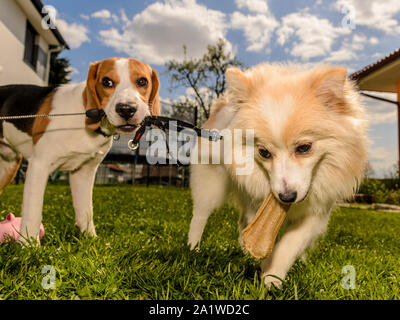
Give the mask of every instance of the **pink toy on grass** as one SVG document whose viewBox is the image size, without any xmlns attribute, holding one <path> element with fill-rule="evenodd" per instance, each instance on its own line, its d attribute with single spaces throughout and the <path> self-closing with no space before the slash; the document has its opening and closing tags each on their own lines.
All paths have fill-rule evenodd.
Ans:
<svg viewBox="0 0 400 320">
<path fill-rule="evenodd" d="M 18 239 L 20 230 L 21 222 L 22 217 L 15 217 L 13 213 L 9 213 L 4 221 L 0 222 L 0 243 L 10 237 L 16 240 Z M 40 236 L 39 234 L 40 239 L 43 237 L 44 233 L 44 227 L 42 223 L 40 226 Z"/>
</svg>

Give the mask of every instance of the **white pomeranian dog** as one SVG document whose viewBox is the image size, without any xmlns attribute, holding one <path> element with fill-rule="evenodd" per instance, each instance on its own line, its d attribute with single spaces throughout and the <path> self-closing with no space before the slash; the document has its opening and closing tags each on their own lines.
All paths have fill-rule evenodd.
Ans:
<svg viewBox="0 0 400 320">
<path fill-rule="evenodd" d="M 346 76 L 346 69 L 338 67 L 320 66 L 308 70 L 296 65 L 282 65 L 260 64 L 243 72 L 236 68 L 229 68 L 226 75 L 228 86 L 225 95 L 216 101 L 212 108 L 211 115 L 203 127 L 207 129 L 254 131 L 253 141 L 242 139 L 240 149 L 247 153 L 246 162 L 254 162 L 246 174 L 238 174 L 237 169 L 249 163 L 239 163 L 227 147 L 218 151 L 207 151 L 206 157 L 219 153 L 220 162 L 211 164 L 192 164 L 190 178 L 193 201 L 193 216 L 190 226 L 188 243 L 193 250 L 199 243 L 208 218 L 212 212 L 223 204 L 232 195 L 240 211 L 239 233 L 251 222 L 264 199 L 271 191 L 278 201 L 291 204 L 282 227 L 282 233 L 270 256 L 261 261 L 261 274 L 269 288 L 272 284 L 278 287 L 297 258 L 303 256 L 306 250 L 326 231 L 331 209 L 337 200 L 351 198 L 362 178 L 367 158 L 367 121 L 358 93 L 353 84 Z M 229 134 L 224 134 L 224 140 L 230 140 Z M 202 159 L 205 148 L 198 152 Z M 233 146 L 237 146 L 238 142 L 233 142 Z"/>
</svg>

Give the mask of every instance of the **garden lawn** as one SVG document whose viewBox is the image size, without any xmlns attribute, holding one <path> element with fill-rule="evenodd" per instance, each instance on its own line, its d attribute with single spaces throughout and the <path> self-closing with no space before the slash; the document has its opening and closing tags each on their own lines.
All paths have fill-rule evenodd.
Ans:
<svg viewBox="0 0 400 320">
<path fill-rule="evenodd" d="M 400 299 L 400 214 L 386 213 L 354 209 L 334 209 L 327 234 L 310 253 L 306 263 L 298 260 L 290 271 L 282 289 L 268 291 L 259 277 L 259 263 L 242 252 L 237 240 L 238 236 L 237 226 L 238 212 L 228 205 L 213 213 L 207 224 L 199 252 L 190 252 L 186 243 L 191 214 L 192 204 L 189 190 L 169 187 L 119 186 L 96 186 L 94 190 L 94 217 L 98 238 L 92 238 L 79 232 L 74 225 L 74 216 L 70 191 L 67 186 L 49 186 L 46 192 L 43 213 L 43 222 L 46 233 L 39 247 L 23 248 L 15 243 L 0 243 L 0 299 Z M 9 212 L 20 213 L 23 187 L 14 185 L 6 188 L 0 198 L 0 219 L 4 219 Z M 342 268 L 347 265 L 354 266 L 356 288 L 347 290 L 342 287 Z M 48 274 L 41 272 L 45 265 L 53 266 L 56 273 L 56 288 L 44 290 L 41 281 L 47 282 Z"/>
</svg>

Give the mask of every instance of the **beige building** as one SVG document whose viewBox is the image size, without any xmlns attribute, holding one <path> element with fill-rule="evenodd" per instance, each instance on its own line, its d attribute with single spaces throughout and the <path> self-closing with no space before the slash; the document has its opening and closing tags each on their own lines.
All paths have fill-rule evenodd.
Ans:
<svg viewBox="0 0 400 320">
<path fill-rule="evenodd" d="M 50 59 L 51 52 L 59 51 L 69 47 L 57 29 L 53 25 L 51 29 L 42 27 L 42 20 L 50 22 L 44 8 L 43 3 L 39 0 L 0 0 L 0 85 L 15 84 L 31 84 L 44 86 L 48 84 Z"/>
<path fill-rule="evenodd" d="M 400 47 L 386 56 L 356 72 L 350 75 L 351 79 L 356 81 L 360 90 L 396 93 L 397 95 L 397 101 L 394 101 L 372 95 L 369 93 L 361 92 L 361 94 L 371 98 L 394 104 L 397 106 L 398 134 L 398 155 L 399 175 L 400 173 Z"/>
</svg>

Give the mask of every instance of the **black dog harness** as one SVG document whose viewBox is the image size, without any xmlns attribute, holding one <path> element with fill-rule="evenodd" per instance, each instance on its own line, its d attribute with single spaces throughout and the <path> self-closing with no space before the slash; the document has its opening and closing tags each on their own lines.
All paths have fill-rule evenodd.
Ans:
<svg viewBox="0 0 400 320">
<path fill-rule="evenodd" d="M 208 130 L 199 128 L 190 123 L 184 121 L 162 116 L 147 116 L 144 120 L 139 128 L 136 133 L 133 139 L 129 140 L 128 144 L 128 148 L 134 152 L 139 146 L 139 142 L 145 131 L 147 127 L 155 126 L 164 131 L 171 129 L 175 130 L 179 132 L 185 129 L 191 129 L 199 137 L 205 138 L 215 142 L 223 138 L 217 130 Z M 171 122 L 175 125 L 170 126 Z"/>
</svg>

